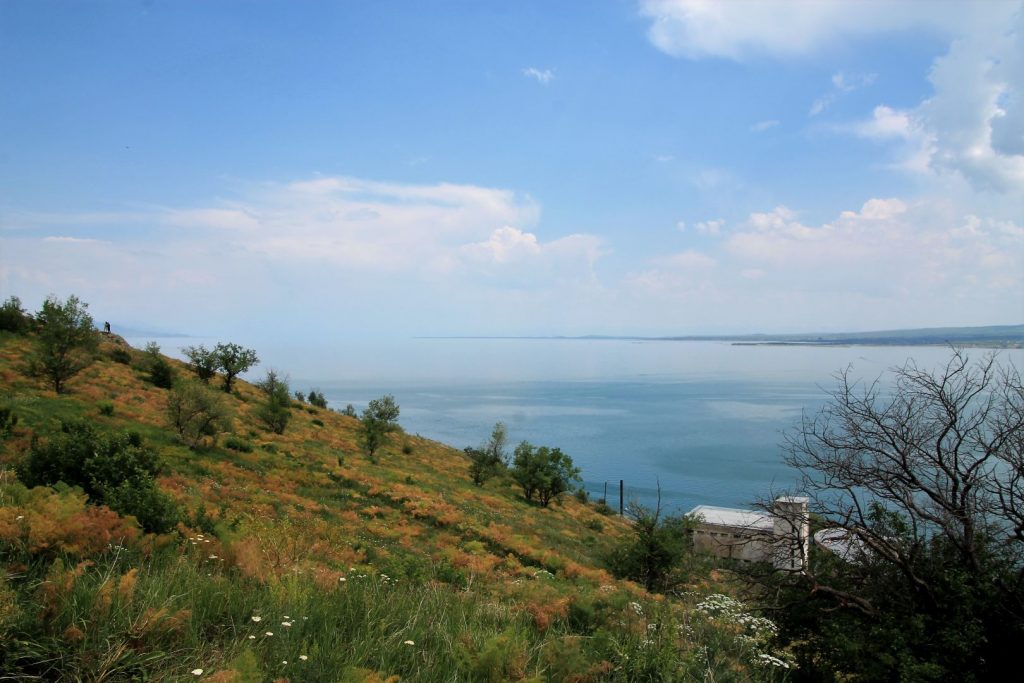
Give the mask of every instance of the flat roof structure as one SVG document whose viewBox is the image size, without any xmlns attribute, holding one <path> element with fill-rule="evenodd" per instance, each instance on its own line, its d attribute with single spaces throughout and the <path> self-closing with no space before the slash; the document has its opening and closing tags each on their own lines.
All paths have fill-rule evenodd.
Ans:
<svg viewBox="0 0 1024 683">
<path fill-rule="evenodd" d="M 732 508 L 704 505 L 698 505 L 687 514 L 691 516 L 700 516 L 705 524 L 762 530 L 771 530 L 773 526 L 773 518 L 770 513 Z"/>
</svg>

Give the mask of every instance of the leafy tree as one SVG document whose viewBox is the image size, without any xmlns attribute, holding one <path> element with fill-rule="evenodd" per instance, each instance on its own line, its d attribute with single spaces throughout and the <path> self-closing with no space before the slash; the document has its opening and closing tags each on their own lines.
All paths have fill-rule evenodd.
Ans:
<svg viewBox="0 0 1024 683">
<path fill-rule="evenodd" d="M 490 478 L 497 474 L 507 467 L 508 456 L 506 451 L 507 435 L 507 429 L 501 421 L 495 424 L 489 443 L 480 448 L 466 447 L 464 451 L 470 459 L 470 474 L 475 485 L 481 486 Z"/>
<path fill-rule="evenodd" d="M 189 360 L 190 366 L 197 376 L 203 383 L 207 383 L 215 376 L 220 363 L 220 359 L 216 351 L 208 349 L 203 345 L 185 347 L 182 351 Z"/>
<path fill-rule="evenodd" d="M 28 313 L 23 309 L 19 297 L 12 296 L 0 305 L 0 331 L 8 331 L 17 334 L 22 334 L 28 331 L 31 327 L 32 320 Z"/>
<path fill-rule="evenodd" d="M 629 532 L 611 552 L 607 560 L 610 569 L 617 577 L 630 579 L 644 585 L 647 590 L 665 592 L 675 587 L 686 579 L 686 559 L 691 556 L 694 521 L 684 515 L 662 515 L 659 486 L 658 504 L 653 509 L 635 502 L 628 504 L 627 513 L 632 522 Z"/>
<path fill-rule="evenodd" d="M 256 384 L 266 395 L 265 403 L 257 410 L 257 415 L 271 431 L 277 434 L 283 434 L 291 417 L 290 407 L 291 403 L 290 394 L 287 378 L 280 378 L 275 371 L 271 369 L 263 380 Z"/>
<path fill-rule="evenodd" d="M 352 418 L 359 417 L 353 405 L 351 404 L 347 404 L 344 410 L 341 411 L 341 414 L 350 417 L 354 417 Z"/>
<path fill-rule="evenodd" d="M 213 352 L 218 360 L 218 366 L 224 373 L 223 391 L 230 393 L 233 388 L 233 381 L 237 375 L 248 370 L 257 365 L 259 361 L 255 351 L 251 349 L 246 349 L 235 343 L 218 343 Z"/>
<path fill-rule="evenodd" d="M 296 400 L 300 403 L 306 403 L 306 395 L 301 391 L 296 390 L 294 393 Z"/>
<path fill-rule="evenodd" d="M 812 549 L 809 564 L 800 571 L 776 571 L 762 565 L 751 576 L 763 586 L 770 606 L 787 608 L 779 612 L 786 634 L 795 641 L 805 675 L 832 677 L 835 672 L 865 680 L 988 680 L 1016 667 L 1016 648 L 1024 639 L 1024 426 L 1024 386 L 1013 364 L 1000 365 L 993 355 L 973 364 L 957 349 L 946 364 L 931 372 L 911 362 L 892 370 L 891 382 L 880 379 L 866 384 L 854 380 L 849 370 L 840 373 L 829 403 L 816 415 L 805 416 L 799 428 L 787 435 L 787 462 L 802 473 L 801 493 L 807 495 L 833 541 Z"/>
<path fill-rule="evenodd" d="M 542 506 L 547 507 L 551 501 L 570 489 L 572 483 L 580 481 L 580 470 L 573 466 L 572 458 L 561 452 L 560 448 L 535 447 L 524 440 L 515 450 L 511 476 L 522 486 L 526 500 L 532 501 L 535 495 Z"/>
<path fill-rule="evenodd" d="M 52 384 L 55 392 L 62 393 L 67 380 L 92 363 L 98 340 L 92 317 L 87 313 L 88 304 L 82 302 L 72 294 L 64 303 L 52 296 L 46 298 L 37 317 L 39 328 L 34 353 L 29 364 L 33 373 L 47 378 Z"/>
<path fill-rule="evenodd" d="M 168 389 L 172 387 L 174 382 L 174 370 L 160 352 L 160 346 L 154 342 L 149 342 L 145 348 L 147 369 L 149 376 L 149 381 L 154 385 L 160 388 Z"/>
<path fill-rule="evenodd" d="M 196 448 L 208 437 L 215 443 L 217 433 L 230 428 L 229 409 L 222 394 L 202 383 L 195 380 L 181 380 L 175 384 L 168 397 L 167 415 L 170 425 L 175 429 L 182 441 L 191 448 Z"/>
<path fill-rule="evenodd" d="M 169 531 L 178 521 L 178 511 L 172 501 L 155 487 L 155 477 L 159 471 L 159 460 L 155 452 L 145 446 L 140 435 L 134 432 L 110 435 L 101 434 L 90 424 L 84 421 L 71 421 L 62 423 L 61 432 L 45 443 L 34 442 L 26 460 L 17 467 L 18 478 L 28 486 L 64 484 L 81 487 L 94 503 L 101 503 L 122 514 L 135 516 L 145 531 L 162 533 Z"/>
<path fill-rule="evenodd" d="M 370 401 L 367 408 L 363 411 L 359 435 L 359 443 L 370 458 L 374 459 L 376 452 L 384 443 L 388 434 L 398 429 L 399 406 L 395 403 L 393 395 L 387 395 Z"/>
<path fill-rule="evenodd" d="M 308 400 L 311 405 L 324 409 L 328 407 L 328 402 L 323 393 L 318 389 L 311 389 L 308 395 Z"/>
</svg>

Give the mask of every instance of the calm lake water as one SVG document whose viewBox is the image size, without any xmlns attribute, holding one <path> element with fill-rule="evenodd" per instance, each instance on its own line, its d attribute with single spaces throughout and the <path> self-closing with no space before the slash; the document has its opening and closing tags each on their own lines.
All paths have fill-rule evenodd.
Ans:
<svg viewBox="0 0 1024 683">
<path fill-rule="evenodd" d="M 939 347 L 890 347 L 738 346 L 731 343 L 601 340 L 415 339 L 382 344 L 349 344 L 329 348 L 264 348 L 255 378 L 271 367 L 291 375 L 293 389 L 321 388 L 334 409 L 351 403 L 360 411 L 371 398 L 392 393 L 401 408 L 401 423 L 406 430 L 462 448 L 485 442 L 495 422 L 505 421 L 512 445 L 524 439 L 536 445 L 560 446 L 582 468 L 586 489 L 600 497 L 607 481 L 610 504 L 617 505 L 618 480 L 625 480 L 628 497 L 650 505 L 660 483 L 663 507 L 686 510 L 697 504 L 744 506 L 794 484 L 796 476 L 782 461 L 782 434 L 796 425 L 802 411 L 814 412 L 825 402 L 837 370 L 852 365 L 855 376 L 870 380 L 911 357 L 929 369 L 945 362 L 950 350 Z M 1024 351 L 1002 351 L 1001 357 L 1021 367 Z M 162 340 L 165 351 L 175 353 L 176 344 Z M 971 357 L 981 357 L 986 351 L 970 350 Z"/>
</svg>

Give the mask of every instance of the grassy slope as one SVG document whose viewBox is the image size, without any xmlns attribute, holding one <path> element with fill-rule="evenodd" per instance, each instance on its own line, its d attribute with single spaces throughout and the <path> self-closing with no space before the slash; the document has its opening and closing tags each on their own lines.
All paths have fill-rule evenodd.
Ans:
<svg viewBox="0 0 1024 683">
<path fill-rule="evenodd" d="M 630 529 L 569 497 L 547 509 L 527 504 L 508 478 L 473 486 L 463 452 L 417 436 L 395 434 L 373 464 L 356 448 L 357 419 L 295 403 L 289 428 L 280 437 L 263 430 L 254 416 L 261 392 L 243 381 L 232 399 L 235 436 L 253 444 L 251 453 L 216 447 L 192 452 L 179 443 L 165 426 L 167 391 L 148 384 L 141 369 L 108 359 L 119 339 L 104 341 L 99 360 L 68 382 L 68 394 L 58 396 L 24 373 L 29 339 L 0 336 L 0 383 L 21 421 L 0 452 L 0 557 L 7 572 L 0 590 L 0 672 L 70 680 L 190 679 L 194 668 L 217 680 L 387 680 L 590 680 L 689 679 L 711 673 L 720 681 L 768 677 L 771 669 L 751 665 L 757 654 L 739 628 L 611 577 L 601 566 L 601 556 Z M 74 491 L 24 490 L 11 469 L 36 435 L 44 438 L 71 417 L 84 417 L 109 430 L 136 429 L 167 466 L 158 484 L 181 505 L 186 521 L 174 535 L 142 538 L 127 520 L 102 518 Z M 692 602 L 710 589 L 709 580 L 697 577 Z M 113 403 L 113 415 L 101 415 L 99 402 Z M 187 367 L 169 359 L 181 376 Z"/>
</svg>

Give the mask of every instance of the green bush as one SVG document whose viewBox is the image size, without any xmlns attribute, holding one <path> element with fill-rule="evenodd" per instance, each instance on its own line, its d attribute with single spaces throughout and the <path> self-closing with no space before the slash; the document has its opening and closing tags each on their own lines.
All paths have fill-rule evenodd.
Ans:
<svg viewBox="0 0 1024 683">
<path fill-rule="evenodd" d="M 159 461 L 154 451 L 145 447 L 137 432 L 109 435 L 99 433 L 90 423 L 83 421 L 64 421 L 58 434 L 45 443 L 37 442 L 32 445 L 28 457 L 17 468 L 18 477 L 26 486 L 53 485 L 62 482 L 67 485 L 81 487 L 93 503 L 102 503 L 122 514 L 135 516 L 146 531 L 162 533 L 170 530 L 177 521 L 177 512 L 172 502 L 155 487 L 155 476 L 159 470 Z"/>
<path fill-rule="evenodd" d="M 116 346 L 110 350 L 108 354 L 111 360 L 118 363 L 126 365 L 130 365 L 133 359 L 131 352 L 127 349 L 121 346 Z"/>
<path fill-rule="evenodd" d="M 98 401 L 97 406 L 98 410 L 101 415 L 109 417 L 114 415 L 115 405 L 110 401 Z"/>
<path fill-rule="evenodd" d="M 312 424 L 317 426 L 322 427 L 324 426 L 324 422 L 318 418 L 314 418 L 311 422 Z"/>
<path fill-rule="evenodd" d="M 275 370 L 269 370 L 265 378 L 256 384 L 266 395 L 265 401 L 258 409 L 256 413 L 258 418 L 272 431 L 277 434 L 283 434 L 291 418 L 290 408 L 292 404 L 287 379 L 279 377 Z"/>
<path fill-rule="evenodd" d="M 145 350 L 146 355 L 145 362 L 145 367 L 148 374 L 148 380 L 155 386 L 160 388 L 169 389 L 173 386 L 174 380 L 174 370 L 161 353 L 159 345 L 154 342 L 151 342 L 146 345 Z"/>
<path fill-rule="evenodd" d="M 312 405 L 319 408 L 326 409 L 328 405 L 328 403 L 323 393 L 317 389 L 311 389 L 308 395 L 308 402 Z"/>
<path fill-rule="evenodd" d="M 181 380 L 173 387 L 168 398 L 167 414 L 169 423 L 175 429 L 182 441 L 192 448 L 198 447 L 204 440 L 209 439 L 215 444 L 217 432 L 230 429 L 229 409 L 222 394 L 195 380 Z"/>
<path fill-rule="evenodd" d="M 0 331 L 5 331 L 12 332 L 16 334 L 22 334 L 26 332 L 31 328 L 32 320 L 31 316 L 22 308 L 20 299 L 16 296 L 12 296 L 0 306 Z"/>
<path fill-rule="evenodd" d="M 229 449 L 241 452 L 249 453 L 253 451 L 253 445 L 249 442 L 233 435 L 229 435 L 224 442 L 224 446 Z"/>
<path fill-rule="evenodd" d="M 4 439 L 11 435 L 13 429 L 17 424 L 19 419 L 17 415 L 10 406 L 0 406 L 0 439 Z"/>
</svg>

